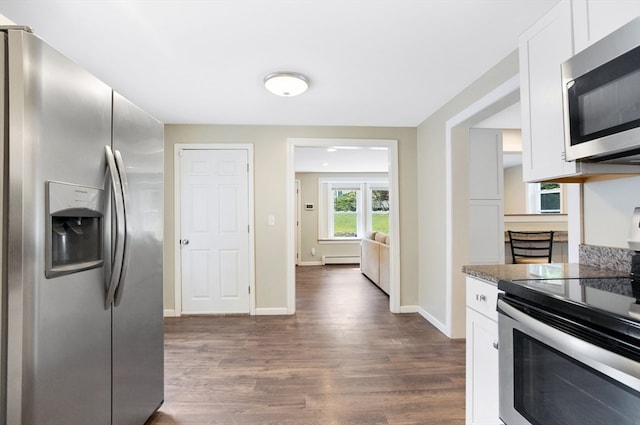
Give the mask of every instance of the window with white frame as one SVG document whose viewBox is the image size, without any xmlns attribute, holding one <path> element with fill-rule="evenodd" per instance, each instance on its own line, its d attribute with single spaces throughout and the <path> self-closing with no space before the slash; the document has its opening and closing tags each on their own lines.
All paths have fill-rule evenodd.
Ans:
<svg viewBox="0 0 640 425">
<path fill-rule="evenodd" d="M 319 179 L 319 239 L 341 240 L 360 239 L 368 229 L 388 233 L 389 223 L 389 194 L 387 181 L 374 180 Z"/>
<path fill-rule="evenodd" d="M 369 207 L 366 223 L 366 229 L 378 232 L 389 233 L 389 191 L 387 185 L 381 185 L 369 184 L 367 190 L 367 203 Z"/>
<path fill-rule="evenodd" d="M 562 188 L 560 184 L 556 183 L 532 183 L 528 185 L 528 199 L 527 212 L 534 214 L 561 213 L 562 209 Z"/>
<path fill-rule="evenodd" d="M 328 238 L 358 238 L 362 233 L 362 229 L 360 217 L 362 212 L 362 199 L 360 185 L 342 184 L 330 184 L 330 194 L 329 213 Z"/>
</svg>

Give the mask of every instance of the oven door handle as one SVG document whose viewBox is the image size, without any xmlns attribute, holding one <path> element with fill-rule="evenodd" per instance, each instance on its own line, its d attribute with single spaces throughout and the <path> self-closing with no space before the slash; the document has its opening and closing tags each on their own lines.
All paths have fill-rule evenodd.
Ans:
<svg viewBox="0 0 640 425">
<path fill-rule="evenodd" d="M 632 388 L 640 388 L 640 373 L 637 362 L 625 357 L 590 343 L 539 321 L 513 306 L 503 299 L 499 299 L 497 303 L 498 311 L 510 317 L 532 332 L 531 336 L 538 339 L 565 354 Z"/>
</svg>

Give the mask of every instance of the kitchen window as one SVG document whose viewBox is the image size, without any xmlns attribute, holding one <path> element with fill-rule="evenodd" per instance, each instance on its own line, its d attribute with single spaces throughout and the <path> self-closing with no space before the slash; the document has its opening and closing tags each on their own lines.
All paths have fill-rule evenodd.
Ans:
<svg viewBox="0 0 640 425">
<path fill-rule="evenodd" d="M 530 214 L 537 214 L 562 213 L 562 188 L 560 184 L 556 183 L 532 183 L 528 185 L 528 193 L 527 212 Z"/>
<path fill-rule="evenodd" d="M 367 230 L 371 230 L 388 233 L 389 229 L 389 190 L 387 181 L 371 180 L 364 181 L 360 180 L 354 181 L 345 180 L 319 179 L 319 212 L 318 223 L 320 240 L 356 240 L 361 238 Z"/>
</svg>

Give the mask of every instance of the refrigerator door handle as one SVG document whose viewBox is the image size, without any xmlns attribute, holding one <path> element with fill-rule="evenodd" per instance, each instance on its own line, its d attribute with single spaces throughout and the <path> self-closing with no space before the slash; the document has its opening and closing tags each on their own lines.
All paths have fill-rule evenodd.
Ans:
<svg viewBox="0 0 640 425">
<path fill-rule="evenodd" d="M 121 184 L 124 210 L 124 251 L 122 259 L 122 266 L 119 282 L 116 289 L 114 303 L 115 307 L 119 305 L 121 301 L 124 289 L 125 282 L 131 255 L 130 245 L 131 245 L 130 193 L 129 189 L 127 175 L 120 151 L 116 150 L 114 152 L 115 160 L 119 175 Z"/>
<path fill-rule="evenodd" d="M 115 247 L 114 256 L 112 262 L 111 272 L 107 286 L 107 291 L 105 301 L 105 310 L 109 309 L 114 299 L 115 292 L 119 282 L 122 269 L 125 244 L 124 207 L 124 203 L 121 186 L 120 178 L 113 153 L 109 146 L 105 146 L 106 161 L 109 172 L 115 208 Z"/>
</svg>

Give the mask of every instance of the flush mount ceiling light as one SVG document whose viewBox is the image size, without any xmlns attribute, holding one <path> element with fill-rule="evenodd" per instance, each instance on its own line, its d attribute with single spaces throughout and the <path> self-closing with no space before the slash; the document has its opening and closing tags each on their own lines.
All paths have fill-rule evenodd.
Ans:
<svg viewBox="0 0 640 425">
<path fill-rule="evenodd" d="M 289 97 L 298 95 L 306 91 L 309 85 L 309 81 L 307 77 L 301 74 L 293 72 L 276 72 L 265 76 L 264 81 L 265 87 L 271 92 L 277 95 L 282 96 Z"/>
</svg>

